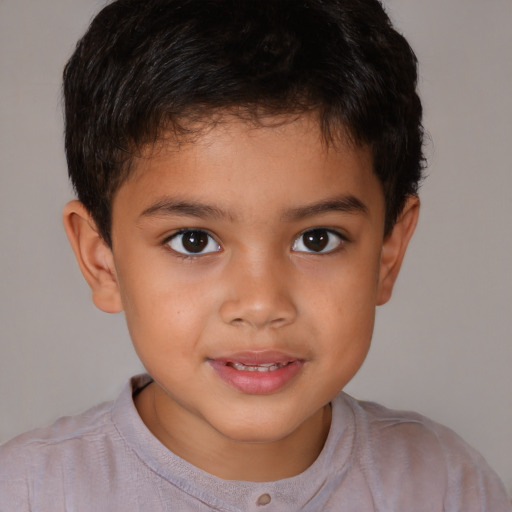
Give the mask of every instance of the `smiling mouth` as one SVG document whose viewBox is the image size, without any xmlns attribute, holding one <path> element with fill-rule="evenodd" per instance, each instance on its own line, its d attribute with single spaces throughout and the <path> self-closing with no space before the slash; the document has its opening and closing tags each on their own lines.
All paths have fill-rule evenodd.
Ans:
<svg viewBox="0 0 512 512">
<path fill-rule="evenodd" d="M 228 362 L 226 365 L 239 371 L 257 372 L 261 372 L 263 373 L 268 372 L 272 372 L 280 369 L 292 364 L 292 361 L 285 362 L 280 362 L 266 363 L 254 365 L 247 365 L 242 363 L 236 362 Z"/>
<path fill-rule="evenodd" d="M 208 361 L 220 379 L 230 386 L 245 394 L 258 395 L 274 393 L 284 388 L 297 377 L 305 364 L 305 360 L 274 351 L 266 351 L 261 353 L 251 352 L 233 354 L 229 356 L 212 359 Z"/>
</svg>

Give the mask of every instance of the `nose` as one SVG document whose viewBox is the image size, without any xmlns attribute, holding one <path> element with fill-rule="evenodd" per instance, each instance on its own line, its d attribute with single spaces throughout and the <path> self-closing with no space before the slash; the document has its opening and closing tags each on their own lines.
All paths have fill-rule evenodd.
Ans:
<svg viewBox="0 0 512 512">
<path fill-rule="evenodd" d="M 275 258 L 270 255 L 262 258 L 238 258 L 232 262 L 226 270 L 228 286 L 226 290 L 226 294 L 220 309 L 221 318 L 226 323 L 236 326 L 248 326 L 256 329 L 269 328 L 279 328 L 293 323 L 297 315 L 297 309 L 294 301 L 293 286 L 293 281 L 288 269 Z"/>
</svg>

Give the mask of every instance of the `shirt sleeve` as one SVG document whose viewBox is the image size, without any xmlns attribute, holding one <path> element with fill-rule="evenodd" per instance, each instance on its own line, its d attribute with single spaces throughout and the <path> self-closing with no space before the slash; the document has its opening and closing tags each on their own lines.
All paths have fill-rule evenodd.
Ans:
<svg viewBox="0 0 512 512">
<path fill-rule="evenodd" d="M 495 512 L 512 512 L 512 503 L 499 477 L 480 454 L 459 437 L 445 427 L 441 427 L 439 434 L 439 439 L 445 455 L 448 479 L 447 492 L 445 499 L 445 510 L 449 512 Z"/>
<path fill-rule="evenodd" d="M 26 473 L 26 469 L 27 455 L 26 451 L 17 446 L 14 442 L 0 446 L 0 512 L 29 512 L 31 509 L 29 502 L 29 488 Z"/>
<path fill-rule="evenodd" d="M 363 439 L 363 469 L 378 510 L 392 511 L 437 512 L 512 512 L 512 504 L 503 484 L 498 476 L 481 455 L 453 431 L 416 413 L 388 410 L 377 404 L 363 403 L 364 413 L 359 423 L 359 430 L 367 432 Z"/>
</svg>

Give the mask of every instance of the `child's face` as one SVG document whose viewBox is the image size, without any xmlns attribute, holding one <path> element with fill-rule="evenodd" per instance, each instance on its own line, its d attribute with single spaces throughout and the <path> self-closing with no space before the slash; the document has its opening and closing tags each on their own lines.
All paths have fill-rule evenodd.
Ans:
<svg viewBox="0 0 512 512">
<path fill-rule="evenodd" d="M 282 439 L 320 412 L 357 372 L 367 354 L 373 329 L 376 304 L 386 302 L 396 275 L 392 253 L 401 259 L 401 245 L 395 241 L 383 242 L 384 199 L 380 184 L 373 173 L 369 151 L 341 145 L 327 149 L 315 122 L 306 117 L 277 126 L 256 128 L 234 118 L 216 126 L 193 143 L 136 161 L 132 177 L 120 187 L 113 204 L 113 259 L 119 294 L 136 351 L 161 390 L 160 406 L 180 417 L 183 430 L 205 429 L 237 441 L 268 441 Z"/>
</svg>

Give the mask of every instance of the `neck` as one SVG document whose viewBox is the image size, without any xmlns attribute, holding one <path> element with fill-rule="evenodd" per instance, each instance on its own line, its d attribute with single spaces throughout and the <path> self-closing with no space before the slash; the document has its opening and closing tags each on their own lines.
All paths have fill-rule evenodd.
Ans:
<svg viewBox="0 0 512 512">
<path fill-rule="evenodd" d="M 233 440 L 210 428 L 205 428 L 198 419 L 194 429 L 180 421 L 176 409 L 169 410 L 165 405 L 168 399 L 163 390 L 153 382 L 135 398 L 135 404 L 142 419 L 151 432 L 170 450 L 188 462 L 203 470 L 220 478 L 231 480 L 258 481 L 274 481 L 294 476 L 304 471 L 316 460 L 324 445 L 331 423 L 331 405 L 325 406 L 305 421 L 289 435 L 276 441 L 251 443 Z"/>
</svg>

